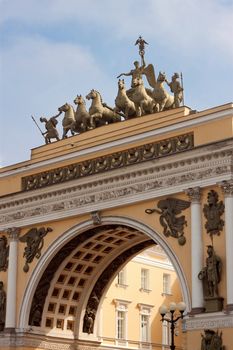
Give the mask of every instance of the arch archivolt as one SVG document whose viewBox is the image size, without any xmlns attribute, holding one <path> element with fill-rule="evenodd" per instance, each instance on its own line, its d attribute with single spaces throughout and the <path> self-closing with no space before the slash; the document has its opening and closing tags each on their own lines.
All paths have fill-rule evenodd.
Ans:
<svg viewBox="0 0 233 350">
<path fill-rule="evenodd" d="M 24 329 L 31 327 L 32 332 L 40 330 L 40 332 L 56 336 L 56 329 L 69 337 L 86 337 L 87 329 L 83 334 L 83 320 L 86 308 L 91 303 L 91 299 L 97 292 L 97 299 L 102 298 L 111 282 L 120 269 L 139 252 L 154 244 L 159 244 L 169 257 L 178 275 L 184 300 L 189 310 L 191 309 L 190 296 L 186 277 L 178 258 L 164 238 L 151 227 L 141 222 L 124 217 L 109 216 L 102 218 L 101 225 L 93 226 L 93 221 L 86 221 L 73 227 L 58 237 L 42 256 L 34 270 L 25 291 L 19 317 L 19 328 Z M 38 301 L 42 302 L 42 309 L 38 310 Z M 97 328 L 94 326 L 94 335 L 96 335 Z"/>
</svg>

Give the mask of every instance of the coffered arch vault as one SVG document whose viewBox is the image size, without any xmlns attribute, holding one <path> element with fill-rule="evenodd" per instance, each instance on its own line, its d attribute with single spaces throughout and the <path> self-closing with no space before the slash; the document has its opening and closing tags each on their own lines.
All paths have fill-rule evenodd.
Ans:
<svg viewBox="0 0 233 350">
<path fill-rule="evenodd" d="M 73 336 L 74 330 L 79 333 L 74 336 L 82 337 L 83 333 L 96 333 L 96 327 L 92 330 L 88 330 L 83 327 L 83 320 L 86 308 L 93 303 L 93 297 L 97 299 L 96 312 L 99 303 L 111 282 L 120 269 L 130 260 L 141 251 L 154 244 L 159 244 L 168 255 L 178 275 L 184 300 L 189 310 L 191 307 L 189 291 L 185 276 L 179 260 L 162 236 L 150 227 L 140 222 L 124 217 L 103 217 L 101 225 L 93 226 L 93 221 L 86 221 L 68 230 L 54 241 L 41 258 L 33 272 L 26 289 L 20 311 L 19 326 L 24 329 L 30 327 L 37 329 L 44 333 L 48 332 L 52 335 L 51 329 L 55 326 L 68 335 Z"/>
</svg>

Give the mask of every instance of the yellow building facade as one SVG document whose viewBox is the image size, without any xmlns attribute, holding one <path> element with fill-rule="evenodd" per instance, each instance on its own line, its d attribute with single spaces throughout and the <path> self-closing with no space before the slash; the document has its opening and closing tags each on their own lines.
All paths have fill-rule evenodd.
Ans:
<svg viewBox="0 0 233 350">
<path fill-rule="evenodd" d="M 125 347 L 133 349 L 169 349 L 171 335 L 168 323 L 161 324 L 161 317 L 159 313 L 159 307 L 163 304 L 169 305 L 172 301 L 177 303 L 182 300 L 181 292 L 177 276 L 171 263 L 166 255 L 160 246 L 156 245 L 144 251 L 130 261 L 119 273 L 109 288 L 101 306 L 101 314 L 100 333 L 102 346 L 107 346 L 113 348 Z M 175 333 L 175 341 L 177 350 L 182 348 L 183 335 L 182 330 L 181 323 L 177 322 Z"/>
<path fill-rule="evenodd" d="M 102 307 L 111 284 L 126 263 L 146 249 L 158 244 L 168 256 L 177 274 L 182 297 L 186 307 L 180 347 L 185 350 L 201 350 L 202 335 L 205 329 L 220 335 L 226 350 L 232 350 L 233 314 L 233 230 L 233 103 L 198 112 L 182 107 L 100 127 L 72 137 L 33 149 L 30 160 L 0 169 L 0 257 L 1 305 L 0 320 L 1 324 L 0 348 L 24 350 L 35 349 L 86 349 L 107 348 L 101 341 L 101 337 L 114 338 L 109 328 L 99 329 L 103 316 Z M 209 289 L 214 284 L 214 296 L 206 298 L 201 273 L 209 262 L 207 248 L 210 244 L 221 262 L 221 277 L 217 282 L 209 280 Z M 143 313 L 143 304 L 153 305 L 142 300 L 137 309 Z M 114 295 L 116 308 L 121 298 Z"/>
</svg>

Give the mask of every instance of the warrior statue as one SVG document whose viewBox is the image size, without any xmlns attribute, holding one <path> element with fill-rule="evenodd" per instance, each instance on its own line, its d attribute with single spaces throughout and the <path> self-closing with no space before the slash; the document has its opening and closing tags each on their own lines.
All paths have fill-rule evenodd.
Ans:
<svg viewBox="0 0 233 350">
<path fill-rule="evenodd" d="M 6 306 L 6 293 L 3 288 L 3 283 L 4 282 L 0 281 L 0 331 L 3 331 L 5 326 L 5 322 Z"/>
<path fill-rule="evenodd" d="M 174 73 L 173 77 L 172 75 L 172 81 L 169 83 L 166 79 L 166 82 L 170 88 L 171 91 L 174 95 L 174 102 L 173 107 L 176 108 L 180 107 L 180 104 L 183 100 L 183 88 L 180 83 L 177 79 L 180 77 L 178 73 Z"/>
<path fill-rule="evenodd" d="M 56 119 L 58 117 L 59 117 L 62 112 L 59 112 L 58 114 L 52 117 L 48 120 L 46 118 L 42 117 L 41 116 L 40 120 L 43 124 L 44 121 L 46 130 L 44 133 L 42 133 L 45 139 L 46 144 L 51 143 L 51 139 L 55 138 L 57 141 L 60 140 L 58 132 L 56 128 L 56 126 L 58 122 Z"/>
<path fill-rule="evenodd" d="M 201 270 L 198 276 L 199 279 L 202 280 L 203 284 L 204 297 L 207 298 L 213 298 L 218 297 L 218 284 L 220 281 L 222 265 L 221 259 L 215 253 L 214 249 L 212 245 L 208 245 L 207 250 L 206 266 Z"/>
</svg>

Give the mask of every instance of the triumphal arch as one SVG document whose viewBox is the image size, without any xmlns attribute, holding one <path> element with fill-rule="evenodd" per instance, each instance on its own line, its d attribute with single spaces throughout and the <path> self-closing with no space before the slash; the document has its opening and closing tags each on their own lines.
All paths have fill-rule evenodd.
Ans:
<svg viewBox="0 0 233 350">
<path fill-rule="evenodd" d="M 177 273 L 186 307 L 183 322 L 183 350 L 232 349 L 233 313 L 233 103 L 199 111 L 183 105 L 183 89 L 179 74 L 175 73 L 169 83 L 164 72 L 156 75 L 153 65 L 146 65 L 144 58 L 146 41 L 139 37 L 138 42 L 141 62 L 135 62 L 135 69 L 121 74 L 126 76 L 125 81 L 119 75 L 118 90 L 114 108 L 103 102 L 99 92 L 92 89 L 86 97 L 79 95 L 75 98 L 76 112 L 69 102 L 59 107 L 59 113 L 52 118 L 40 118 L 45 144 L 32 150 L 30 160 L 0 169 L 0 349 L 101 349 L 99 311 L 105 295 L 113 279 L 126 263 L 143 250 L 158 243 L 169 257 Z M 63 115 L 63 137 L 60 141 L 57 124 Z M 87 110 L 84 100 L 92 105 Z M 131 88 L 129 84 L 128 75 L 132 77 Z"/>
</svg>

